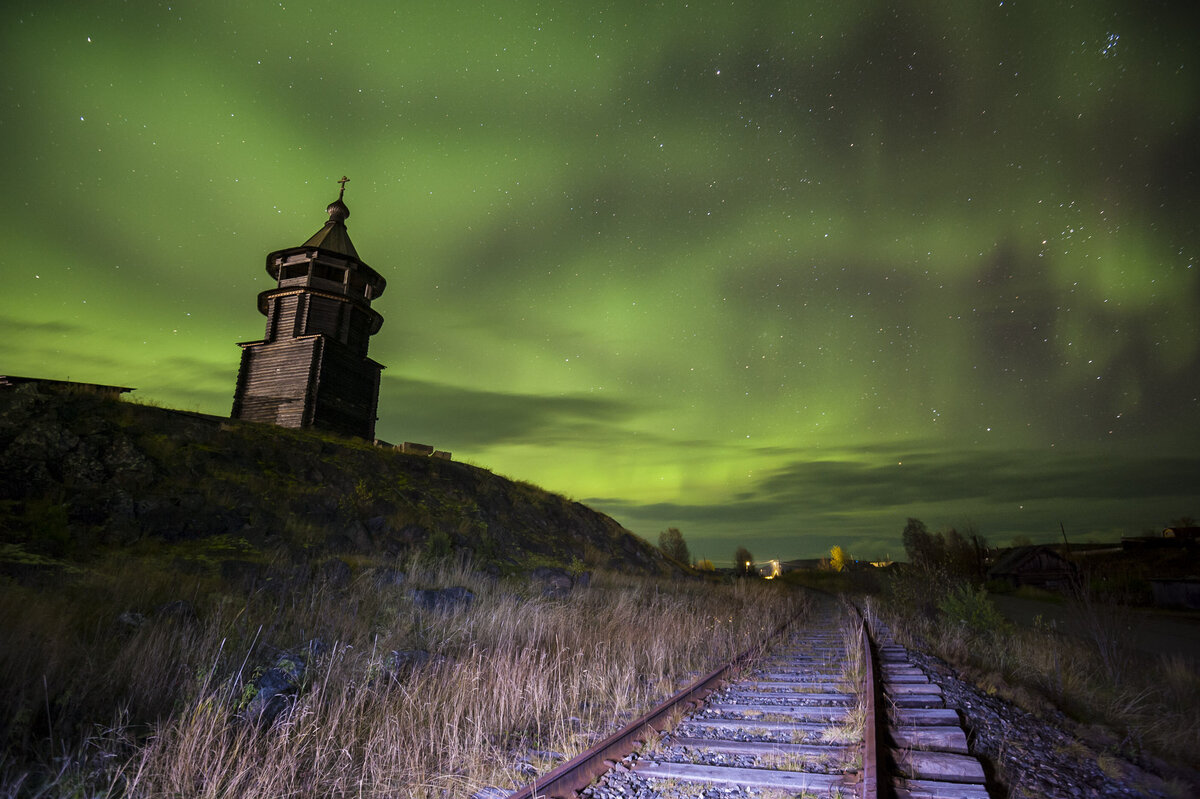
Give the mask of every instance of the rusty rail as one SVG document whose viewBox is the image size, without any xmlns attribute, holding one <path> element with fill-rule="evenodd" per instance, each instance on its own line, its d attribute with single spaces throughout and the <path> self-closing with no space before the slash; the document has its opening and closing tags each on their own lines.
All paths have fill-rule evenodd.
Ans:
<svg viewBox="0 0 1200 799">
<path fill-rule="evenodd" d="M 865 721 L 863 735 L 863 776 L 860 793 L 861 799 L 878 799 L 883 775 L 880 771 L 880 736 L 882 728 L 877 719 L 877 708 L 881 707 L 881 683 L 876 678 L 875 660 L 865 618 L 859 611 L 858 615 L 861 623 L 860 645 L 862 649 L 864 677 L 862 691 L 867 700 Z"/>
<path fill-rule="evenodd" d="M 784 632 L 802 614 L 798 614 L 783 623 L 763 641 L 748 648 L 728 663 L 716 669 L 692 685 L 684 689 L 591 748 L 509 795 L 506 799 L 572 799 L 575 793 L 609 770 L 613 764 L 626 756 L 649 735 L 662 731 L 670 718 L 678 709 L 699 704 L 710 694 L 717 690 L 728 674 L 744 665 L 763 651 L 768 643 Z"/>
</svg>

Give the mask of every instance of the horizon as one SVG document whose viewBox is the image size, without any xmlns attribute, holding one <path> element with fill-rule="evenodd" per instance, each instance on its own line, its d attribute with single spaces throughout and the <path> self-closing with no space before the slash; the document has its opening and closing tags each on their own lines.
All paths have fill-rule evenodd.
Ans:
<svg viewBox="0 0 1200 799">
<path fill-rule="evenodd" d="M 319 228 L 345 174 L 349 234 L 361 257 L 389 283 L 373 306 L 385 320 L 368 353 L 383 365 L 377 436 L 429 443 L 463 460 L 580 500 L 653 543 L 667 526 L 680 528 L 694 556 L 727 563 L 739 545 L 763 560 L 820 557 L 838 544 L 856 559 L 900 558 L 905 519 L 920 518 L 932 531 L 973 526 L 992 544 L 1029 539 L 1118 540 L 1200 512 L 1200 283 L 1196 153 L 1200 151 L 1200 55 L 1171 8 L 1119 1 L 1096 7 L 848 8 L 832 3 L 580 8 L 539 1 L 508 9 L 366 3 L 350 8 L 63 8 L 19 0 L 0 39 L 10 86 L 0 123 L 13 190 L 0 199 L 10 230 L 0 311 L 0 371 L 138 388 L 139 399 L 228 417 L 242 343 L 262 336 L 255 296 L 273 285 L 263 268 L 266 253 L 301 244 Z"/>
</svg>

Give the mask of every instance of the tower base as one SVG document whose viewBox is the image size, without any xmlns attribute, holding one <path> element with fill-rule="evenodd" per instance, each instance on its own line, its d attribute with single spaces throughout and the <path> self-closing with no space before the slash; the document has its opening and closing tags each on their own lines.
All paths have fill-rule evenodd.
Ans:
<svg viewBox="0 0 1200 799">
<path fill-rule="evenodd" d="M 339 341 L 320 334 L 267 343 L 262 341 L 239 344 L 243 349 L 231 417 L 293 428 L 316 428 L 373 441 L 376 418 L 381 365 L 373 360 L 359 356 Z"/>
</svg>

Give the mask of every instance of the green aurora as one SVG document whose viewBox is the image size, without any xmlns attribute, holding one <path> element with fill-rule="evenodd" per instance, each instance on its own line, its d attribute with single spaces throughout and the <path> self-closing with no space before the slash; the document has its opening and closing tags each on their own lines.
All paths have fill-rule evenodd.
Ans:
<svg viewBox="0 0 1200 799">
<path fill-rule="evenodd" d="M 610 514 L 651 541 L 668 525 L 682 528 L 694 555 L 727 562 L 740 544 L 761 558 L 819 556 L 836 542 L 858 557 L 902 556 L 899 536 L 908 515 L 938 527 L 973 524 L 994 543 L 1057 538 L 1060 520 L 1076 538 L 1137 534 L 1200 510 L 1200 284 L 1197 185 L 1200 144 L 1200 65 L 1194 4 L 1123 2 L 393 3 L 15 2 L 2 34 L 4 171 L 0 372 L 135 386 L 142 401 L 228 415 L 240 351 L 234 344 L 262 336 L 254 297 L 271 283 L 262 266 L 266 252 L 301 243 L 320 227 L 345 173 L 350 233 L 359 252 L 390 284 L 375 306 L 386 320 L 370 351 L 384 366 L 378 436 L 433 444 L 463 459 L 574 497 Z"/>
</svg>

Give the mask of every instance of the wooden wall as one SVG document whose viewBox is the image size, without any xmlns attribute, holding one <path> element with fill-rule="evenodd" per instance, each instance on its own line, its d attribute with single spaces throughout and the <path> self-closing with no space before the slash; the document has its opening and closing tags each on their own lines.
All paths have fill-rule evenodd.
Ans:
<svg viewBox="0 0 1200 799">
<path fill-rule="evenodd" d="M 318 375 L 314 389 L 315 395 L 313 426 L 344 434 L 373 439 L 376 418 L 381 365 L 370 359 L 361 357 L 339 342 L 323 337 L 323 350 Z"/>
<path fill-rule="evenodd" d="M 315 335 L 273 342 L 258 342 L 244 345 L 231 417 L 295 428 L 311 426 L 347 435 L 373 439 L 376 418 L 381 365 L 368 358 L 361 357 L 345 345 L 326 336 Z"/>
<path fill-rule="evenodd" d="M 319 337 L 314 336 L 268 343 L 244 344 L 232 414 L 234 418 L 298 428 L 311 421 L 307 412 L 309 382 L 316 359 Z"/>
</svg>

